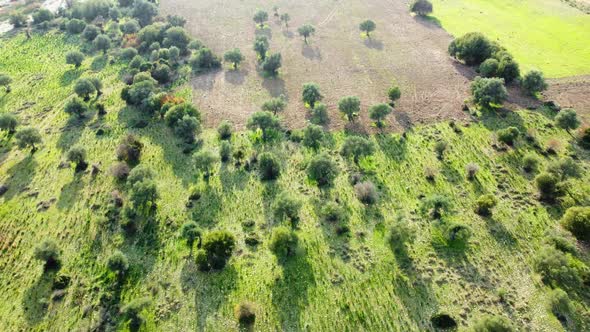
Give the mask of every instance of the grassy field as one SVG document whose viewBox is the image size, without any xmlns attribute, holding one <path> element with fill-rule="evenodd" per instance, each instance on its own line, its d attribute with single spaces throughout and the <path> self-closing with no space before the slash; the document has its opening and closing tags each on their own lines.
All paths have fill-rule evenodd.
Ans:
<svg viewBox="0 0 590 332">
<path fill-rule="evenodd" d="M 23 36 L 0 40 L 0 70 L 14 77 L 11 94 L 0 94 L 0 112 L 15 112 L 22 123 L 40 128 L 44 142 L 35 154 L 20 150 L 5 135 L 0 142 L 0 182 L 9 185 L 9 191 L 0 198 L 0 293 L 0 331 L 89 330 L 101 317 L 101 298 L 112 296 L 104 261 L 117 248 L 130 257 L 131 271 L 120 295 L 122 305 L 143 295 L 153 299 L 144 313 L 147 331 L 230 331 L 239 329 L 233 316 L 233 306 L 246 299 L 255 302 L 259 308 L 255 331 L 431 331 L 430 316 L 440 312 L 450 313 L 463 328 L 487 312 L 506 316 L 521 330 L 556 331 L 562 326 L 547 308 L 547 289 L 532 269 L 532 258 L 542 245 L 546 233 L 556 230 L 562 209 L 538 203 L 531 176 L 521 171 L 520 158 L 534 148 L 522 141 L 506 152 L 492 149 L 494 131 L 508 126 L 535 130 L 541 146 L 554 139 L 561 145 L 560 156 L 576 152 L 584 170 L 582 179 L 575 179 L 564 208 L 590 195 L 589 153 L 569 143 L 570 135 L 552 126 L 552 113 L 548 110 L 509 112 L 502 116 L 482 114 L 458 133 L 446 123 L 415 127 L 403 138 L 399 133 L 370 136 L 378 151 L 358 167 L 337 153 L 348 132 L 340 130 L 329 134 L 328 144 L 322 148 L 334 157 L 341 171 L 332 190 L 320 191 L 306 180 L 305 165 L 316 153 L 286 139 L 266 146 L 253 143 L 246 131 L 232 137 L 232 145 L 248 152 L 270 150 L 280 155 L 285 170 L 277 182 L 261 183 L 256 174 L 230 164 L 218 164 L 203 197 L 190 208 L 186 207 L 189 186 L 201 183 L 178 139 L 163 122 L 150 118 L 146 128 L 133 128 L 142 115 L 126 106 L 119 96 L 123 84 L 118 76 L 123 65 L 100 56 L 89 57 L 78 71 L 64 63 L 64 53 L 79 46 L 78 39 L 51 33 L 28 40 Z M 137 134 L 145 145 L 140 163 L 154 168 L 160 197 L 150 232 L 129 236 L 104 218 L 113 189 L 122 189 L 107 172 L 116 161 L 114 150 L 125 132 Z M 223 272 L 199 273 L 184 242 L 179 237 L 179 227 L 187 220 L 195 220 L 204 230 L 227 229 L 236 235 L 239 246 Z M 279 264 L 266 245 L 275 224 L 270 206 L 275 196 L 284 189 L 296 194 L 304 201 L 297 233 L 301 240 L 300 253 L 286 264 Z M 104 99 L 108 113 L 103 119 L 91 113 L 81 120 L 71 120 L 63 111 L 64 100 L 72 93 L 72 81 L 90 75 L 99 75 L 105 84 Z M 32 248 L 45 238 L 57 239 L 63 251 L 63 265 L 58 274 L 72 278 L 63 298 L 57 298 L 51 288 L 53 275 L 42 272 L 42 264 L 32 258 Z M 400 216 L 418 229 L 416 240 L 408 248 L 407 257 L 394 255 L 386 240 L 390 225 Z M 58 167 L 69 147 L 77 142 L 87 148 L 89 163 L 98 163 L 103 171 L 96 176 Z M 333 226 L 319 221 L 318 208 L 335 199 L 349 212 L 350 236 L 337 235 Z M 377 185 L 380 198 L 375 206 L 365 206 L 358 201 L 347 177 L 360 171 Z M 420 210 L 422 198 L 438 192 L 452 200 L 452 212 L 440 221 L 432 220 Z M 474 231 L 466 251 L 449 247 L 443 235 L 444 224 L 462 221 Z M 483 218 L 474 213 L 474 201 L 483 193 L 493 193 L 501 200 L 493 217 Z M 579 314 L 589 318 L 589 295 L 571 293 Z M 450 145 L 443 161 L 437 159 L 432 148 L 437 139 L 445 139 Z M 217 149 L 219 143 L 214 130 L 209 127 L 202 136 L 205 148 Z M 465 179 L 465 166 L 474 161 L 482 168 L 473 182 Z M 243 239 L 254 231 L 263 242 L 257 247 L 246 246 Z M 425 166 L 439 171 L 433 183 L 425 179 Z M 180 87 L 178 93 L 190 97 L 192 89 Z M 243 227 L 250 219 L 256 223 L 253 230 Z M 558 157 L 542 157 L 544 165 Z M 508 301 L 499 301 L 499 294 L 505 292 Z M 128 329 L 121 320 L 118 329 Z M 95 134 L 102 127 L 104 135 Z"/>
<path fill-rule="evenodd" d="M 521 1 L 501 0 L 494 1 L 480 0 L 433 0 L 434 10 L 432 16 L 439 20 L 443 28 L 455 36 L 460 36 L 471 31 L 479 31 L 496 40 L 513 54 L 520 64 L 522 70 L 538 69 L 543 71 L 548 77 L 555 78 L 590 74 L 590 44 L 581 41 L 590 39 L 590 16 L 560 0 L 525 0 Z"/>
</svg>

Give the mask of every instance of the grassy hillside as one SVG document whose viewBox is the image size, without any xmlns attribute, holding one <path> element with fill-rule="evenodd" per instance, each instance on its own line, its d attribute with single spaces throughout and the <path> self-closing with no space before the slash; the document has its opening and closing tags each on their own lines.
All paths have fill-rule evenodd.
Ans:
<svg viewBox="0 0 590 332">
<path fill-rule="evenodd" d="M 455 0 L 433 0 L 434 10 L 433 15 L 439 20 L 443 28 L 455 36 L 460 36 L 471 31 L 479 31 L 496 40 L 510 51 L 521 65 L 523 70 L 537 69 L 541 70 L 550 78 L 590 74 L 590 59 L 587 55 L 590 51 L 589 43 L 580 43 L 579 40 L 590 40 L 590 16 L 581 11 L 570 6 L 565 1 L 545 0 L 529 0 L 519 1 L 501 0 L 497 1 L 475 0 L 471 1 Z"/>
<path fill-rule="evenodd" d="M 534 255 L 544 245 L 548 233 L 556 232 L 564 207 L 586 203 L 590 191 L 589 154 L 570 142 L 571 136 L 552 125 L 553 112 L 545 109 L 482 115 L 455 131 L 448 123 L 417 127 L 405 134 L 384 134 L 368 137 L 377 147 L 375 154 L 356 165 L 337 153 L 349 132 L 331 132 L 323 149 L 337 161 L 340 171 L 333 188 L 321 191 L 307 180 L 305 166 L 316 153 L 287 138 L 266 144 L 256 143 L 249 132 L 238 132 L 230 144 L 249 156 L 254 152 L 271 151 L 279 155 L 284 171 L 276 182 L 261 182 L 255 171 L 218 162 L 208 184 L 199 177 L 179 140 L 162 121 L 142 116 L 118 97 L 123 84 L 118 75 L 124 65 L 116 61 L 111 64 L 100 55 L 87 58 L 79 70 L 64 64 L 65 53 L 79 46 L 78 39 L 51 32 L 28 40 L 22 35 L 0 41 L 0 70 L 14 77 L 11 94 L 0 94 L 0 112 L 15 112 L 22 123 L 40 128 L 44 142 L 34 154 L 18 149 L 8 136 L 1 137 L 0 182 L 10 187 L 0 199 L 0 293 L 0 326 L 2 330 L 88 330 L 106 317 L 104 304 L 115 298 L 123 305 L 137 298 L 148 297 L 152 300 L 143 313 L 146 330 L 238 330 L 232 308 L 246 299 L 258 305 L 255 330 L 421 331 L 433 329 L 429 318 L 439 312 L 449 313 L 464 328 L 486 313 L 508 316 L 520 330 L 551 331 L 562 328 L 548 308 L 547 288 L 533 270 Z M 129 234 L 106 218 L 113 189 L 126 193 L 127 187 L 114 181 L 107 170 L 116 162 L 115 149 L 126 132 L 136 134 L 145 145 L 140 164 L 152 167 L 160 196 L 155 213 L 137 234 Z M 576 154 L 584 176 L 571 180 L 570 193 L 560 205 L 542 205 L 537 199 L 532 175 L 523 171 L 520 159 L 528 152 L 541 152 L 523 139 L 504 152 L 493 148 L 495 130 L 511 126 L 535 132 L 541 147 L 557 144 L 558 155 L 542 157 L 542 166 L 567 154 Z M 179 238 L 179 227 L 192 219 L 204 230 L 226 229 L 235 235 L 239 243 L 227 267 L 219 272 L 199 272 L 185 242 Z M 301 241 L 297 255 L 286 263 L 279 263 L 268 247 L 271 230 L 277 226 L 272 210 L 273 201 L 282 190 L 294 193 L 303 203 L 296 232 Z M 106 86 L 103 98 L 108 115 L 87 114 L 82 120 L 73 119 L 63 112 L 64 101 L 72 92 L 73 80 L 92 75 L 99 75 Z M 46 238 L 56 239 L 62 250 L 62 268 L 56 272 L 44 272 L 42 264 L 32 258 L 33 247 Z M 59 167 L 67 151 L 75 142 L 86 147 L 90 164 L 96 163 L 102 171 L 94 176 L 88 171 L 76 174 L 71 166 Z M 417 230 L 406 252 L 394 254 L 387 240 L 391 225 L 400 219 Z M 130 273 L 118 292 L 104 262 L 116 250 L 122 250 L 130 259 Z M 380 196 L 376 205 L 363 205 L 356 197 L 348 176 L 357 173 L 376 184 Z M 319 211 L 328 201 L 336 201 L 347 210 L 349 232 L 339 235 L 337 227 L 320 219 Z M 423 200 L 433 194 L 445 195 L 451 202 L 451 211 L 438 221 L 422 211 Z M 465 248 L 447 244 L 446 225 L 459 222 L 469 226 L 473 234 Z M 570 292 L 582 329 L 587 328 L 589 297 L 586 288 Z M 492 217 L 483 218 L 474 213 L 475 199 L 488 192 L 500 199 Z M 214 129 L 204 130 L 202 148 L 218 150 L 219 142 Z M 187 208 L 189 189 L 193 184 L 205 188 L 200 199 Z M 448 150 L 440 161 L 432 149 L 437 140 L 448 141 Z M 481 169 L 474 180 L 466 180 L 465 166 L 476 162 Z M 72 279 L 64 293 L 52 288 L 59 275 Z M 246 245 L 245 238 L 256 236 L 262 241 L 257 247 Z M 434 181 L 425 179 L 424 168 L 437 169 Z M 118 329 L 127 329 L 126 320 L 117 315 Z M 190 91 L 180 87 L 177 94 L 190 98 Z M 147 120 L 147 127 L 137 126 L 139 120 Z M 578 258 L 588 261 L 583 251 Z"/>
</svg>

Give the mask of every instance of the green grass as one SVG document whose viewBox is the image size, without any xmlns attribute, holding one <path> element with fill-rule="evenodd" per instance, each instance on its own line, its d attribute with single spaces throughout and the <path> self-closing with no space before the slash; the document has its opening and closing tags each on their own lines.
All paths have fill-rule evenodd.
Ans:
<svg viewBox="0 0 590 332">
<path fill-rule="evenodd" d="M 0 181 L 11 187 L 0 199 L 0 293 L 0 330 L 87 330 L 96 324 L 100 317 L 101 297 L 113 294 L 112 281 L 106 277 L 105 259 L 118 248 L 130 257 L 131 272 L 120 293 L 122 305 L 144 295 L 153 300 L 144 313 L 146 330 L 180 331 L 195 330 L 237 330 L 232 308 L 244 299 L 256 302 L 259 308 L 255 330 L 266 331 L 422 331 L 431 329 L 430 316 L 439 312 L 449 312 L 463 327 L 487 312 L 508 316 L 521 330 L 560 330 L 560 324 L 546 308 L 546 289 L 532 270 L 532 258 L 542 244 L 545 232 L 556 229 L 561 210 L 537 202 L 531 176 L 521 171 L 519 159 L 533 148 L 522 141 L 504 153 L 492 149 L 493 131 L 513 124 L 521 129 L 535 128 L 541 145 L 554 138 L 563 144 L 561 155 L 577 151 L 585 171 L 583 178 L 574 180 L 573 196 L 582 199 L 590 194 L 587 152 L 577 150 L 568 134 L 551 126 L 551 115 L 547 110 L 511 112 L 505 117 L 482 115 L 458 134 L 446 123 L 417 127 L 403 139 L 398 133 L 372 136 L 378 152 L 363 164 L 364 178 L 375 182 L 380 192 L 379 204 L 367 208 L 357 200 L 347 175 L 360 171 L 351 161 L 343 160 L 338 152 L 347 132 L 330 133 L 330 144 L 325 148 L 337 161 L 341 171 L 333 189 L 320 191 L 306 180 L 305 165 L 315 153 L 287 140 L 264 146 L 253 144 L 247 132 L 237 133 L 231 144 L 248 152 L 270 150 L 280 155 L 284 168 L 282 176 L 274 183 L 261 183 L 255 173 L 227 164 L 217 166 L 204 196 L 191 208 L 186 207 L 189 187 L 200 182 L 192 168 L 190 156 L 183 154 L 180 142 L 163 122 L 152 118 L 147 128 L 135 129 L 130 125 L 142 115 L 125 107 L 118 94 L 123 85 L 117 76 L 123 65 L 119 62 L 92 73 L 91 58 L 78 71 L 65 64 L 64 53 L 77 47 L 78 40 L 52 33 L 27 41 L 24 36 L 0 40 L 0 70 L 14 77 L 11 94 L 0 94 L 0 112 L 15 112 L 21 120 L 42 130 L 44 142 L 35 154 L 19 150 L 3 135 L 0 156 Z M 155 169 L 160 198 L 151 228 L 130 237 L 103 218 L 113 189 L 125 193 L 128 188 L 113 181 L 107 170 L 116 162 L 114 151 L 121 137 L 128 132 L 138 135 L 146 146 L 140 162 Z M 223 272 L 199 273 L 178 233 L 181 223 L 193 219 L 205 230 L 228 229 L 238 237 L 237 251 Z M 266 246 L 275 223 L 270 206 L 274 197 L 284 189 L 296 194 L 304 201 L 298 232 L 302 246 L 297 258 L 281 266 Z M 82 122 L 70 120 L 63 110 L 64 102 L 71 93 L 73 77 L 99 75 L 105 84 L 104 102 L 109 113 L 102 120 L 92 113 Z M 32 256 L 33 247 L 45 238 L 57 239 L 63 251 L 63 265 L 59 273 L 72 279 L 63 300 L 51 301 L 52 278 Z M 419 230 L 408 251 L 409 260 L 393 254 L 386 240 L 389 227 L 400 213 Z M 338 200 L 349 212 L 350 237 L 336 235 L 334 227 L 320 222 L 317 211 L 327 200 Z M 76 143 L 86 146 L 90 163 L 99 163 L 103 172 L 94 177 L 88 173 L 75 174 L 72 168 L 57 168 L 69 147 Z M 454 211 L 440 223 L 420 213 L 420 196 L 437 193 L 450 197 Z M 474 233 L 466 252 L 447 247 L 441 233 L 444 222 L 458 221 L 469 225 Z M 483 219 L 473 212 L 474 201 L 483 193 L 495 193 L 500 201 L 493 218 Z M 255 249 L 244 244 L 247 233 L 241 222 L 252 220 L 263 243 Z M 443 162 L 437 159 L 432 148 L 437 139 L 446 139 L 450 145 Z M 465 164 L 476 162 L 482 167 L 475 182 L 465 180 Z M 202 137 L 206 148 L 216 149 L 219 143 L 213 129 L 206 129 Z M 572 294 L 580 314 L 588 313 L 588 298 Z M 428 165 L 441 171 L 433 183 L 426 180 L 422 171 Z M 512 304 L 506 305 L 497 300 L 497 291 L 505 288 Z M 47 211 L 36 211 L 39 201 L 53 201 Z M 106 129 L 107 135 L 95 136 L 98 127 Z M 181 87 L 179 94 L 190 98 L 190 91 Z M 571 197 L 563 205 L 574 205 Z M 121 319 L 118 328 L 127 329 Z M 544 158 L 544 164 L 557 157 Z"/>
<path fill-rule="evenodd" d="M 502 0 L 491 1 L 483 0 L 433 0 L 434 10 L 433 14 L 441 23 L 443 28 L 457 37 L 469 32 L 476 31 L 482 32 L 505 47 L 514 55 L 521 65 L 523 72 L 533 69 L 542 70 L 547 76 L 552 78 L 590 74 L 590 44 L 586 41 L 590 40 L 590 16 L 558 0 L 524 0 L 520 1 Z"/>
</svg>

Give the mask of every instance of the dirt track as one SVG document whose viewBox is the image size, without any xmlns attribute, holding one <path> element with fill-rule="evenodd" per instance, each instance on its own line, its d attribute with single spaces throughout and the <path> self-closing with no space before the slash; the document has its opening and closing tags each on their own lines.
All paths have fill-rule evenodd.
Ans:
<svg viewBox="0 0 590 332">
<path fill-rule="evenodd" d="M 283 94 L 289 99 L 289 105 L 282 118 L 292 127 L 304 127 L 306 113 L 300 100 L 301 86 L 307 82 L 315 82 L 319 84 L 332 114 L 330 128 L 341 128 L 344 124 L 336 109 L 338 98 L 349 95 L 360 96 L 364 109 L 363 124 L 368 128 L 366 108 L 375 103 L 386 101 L 386 91 L 392 80 L 396 80 L 402 87 L 403 95 L 394 114 L 390 120 L 392 129 L 400 129 L 413 123 L 450 118 L 464 118 L 461 106 L 468 94 L 468 79 L 446 54 L 446 49 L 452 37 L 432 23 L 412 17 L 408 12 L 406 3 L 399 1 L 372 0 L 332 1 L 297 1 L 297 6 L 288 1 L 276 1 L 280 13 L 288 12 L 292 19 L 288 28 L 281 27 L 272 12 L 272 6 L 265 1 L 249 0 L 239 1 L 207 0 L 192 1 L 162 0 L 161 5 L 164 14 L 178 14 L 187 18 L 189 31 L 219 54 L 233 47 L 240 48 L 248 60 L 237 73 L 225 70 L 199 76 L 193 80 L 195 102 L 202 109 L 207 124 L 213 126 L 223 119 L 230 119 L 240 126 L 268 97 Z M 266 79 L 257 71 L 255 54 L 251 47 L 256 34 L 266 34 L 271 39 L 271 52 L 281 51 L 284 66 L 278 79 Z M 269 11 L 270 28 L 262 31 L 256 29 L 251 17 L 258 7 Z M 377 29 L 370 40 L 362 37 L 357 25 L 368 17 L 377 22 Z M 316 25 L 317 31 L 307 46 L 297 34 L 296 28 L 305 23 Z"/>
</svg>

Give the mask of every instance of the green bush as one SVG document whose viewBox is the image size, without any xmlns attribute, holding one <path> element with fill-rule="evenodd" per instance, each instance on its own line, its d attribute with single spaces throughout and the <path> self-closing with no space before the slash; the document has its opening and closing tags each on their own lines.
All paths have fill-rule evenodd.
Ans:
<svg viewBox="0 0 590 332">
<path fill-rule="evenodd" d="M 234 315 L 240 325 L 249 326 L 253 325 L 255 323 L 256 315 L 256 309 L 257 309 L 255 304 L 250 302 L 242 302 L 234 307 Z"/>
<path fill-rule="evenodd" d="M 547 84 L 544 78 L 543 73 L 537 70 L 532 70 L 525 74 L 522 81 L 522 86 L 530 95 L 534 95 L 542 91 L 546 90 Z"/>
<path fill-rule="evenodd" d="M 184 103 L 178 104 L 171 107 L 167 110 L 164 116 L 164 119 L 167 125 L 171 127 L 175 127 L 178 121 L 179 121 L 187 115 L 195 118 L 200 121 L 201 117 L 199 111 L 191 104 L 186 102 Z"/>
<path fill-rule="evenodd" d="M 127 256 L 120 251 L 117 250 L 109 257 L 106 264 L 108 269 L 113 272 L 119 275 L 121 275 L 125 273 L 129 268 L 129 262 Z"/>
<path fill-rule="evenodd" d="M 497 131 L 497 136 L 499 141 L 506 144 L 510 146 L 514 145 L 514 144 L 516 140 L 520 135 L 520 131 L 515 127 L 506 127 L 508 128 L 501 129 Z"/>
<path fill-rule="evenodd" d="M 559 320 L 563 322 L 572 321 L 573 316 L 575 312 L 575 309 L 569 298 L 568 294 L 561 289 L 557 288 L 550 291 L 548 297 L 548 306 L 551 311 Z"/>
<path fill-rule="evenodd" d="M 273 154 L 269 152 L 264 152 L 259 157 L 259 171 L 260 179 L 264 181 L 268 181 L 277 179 L 280 176 L 282 167 L 277 157 Z"/>
<path fill-rule="evenodd" d="M 388 97 L 390 101 L 391 105 L 395 105 L 395 103 L 401 96 L 401 92 L 400 88 L 396 85 L 392 85 L 388 90 Z"/>
<path fill-rule="evenodd" d="M 221 230 L 213 231 L 207 234 L 203 239 L 201 249 L 199 249 L 196 256 L 196 260 L 200 270 L 204 271 L 217 270 L 223 269 L 226 266 L 227 262 L 231 257 L 236 245 L 236 240 L 233 234 L 227 231 Z"/>
<path fill-rule="evenodd" d="M 516 331 L 509 319 L 502 316 L 494 316 L 488 315 L 483 317 L 474 324 L 473 329 L 472 327 L 473 332 L 512 332 Z"/>
<path fill-rule="evenodd" d="M 309 180 L 315 182 L 319 187 L 323 187 L 332 185 L 334 180 L 337 176 L 339 172 L 337 164 L 325 153 L 321 153 L 315 157 L 311 160 L 307 167 L 307 173 Z"/>
<path fill-rule="evenodd" d="M 282 65 L 282 58 L 280 53 L 276 53 L 269 56 L 262 62 L 261 66 L 264 72 L 269 75 L 274 76 L 278 75 L 278 70 Z"/>
<path fill-rule="evenodd" d="M 57 244 L 54 240 L 48 239 L 44 240 L 35 247 L 33 254 L 34 258 L 45 262 L 45 268 L 48 269 L 55 268 L 59 267 L 60 263 L 60 250 Z"/>
<path fill-rule="evenodd" d="M 480 73 L 482 77 L 488 78 L 493 77 L 498 77 L 499 66 L 499 62 L 498 60 L 493 58 L 490 58 L 486 60 L 479 66 L 479 73 Z"/>
<path fill-rule="evenodd" d="M 448 213 L 451 209 L 451 203 L 450 199 L 446 196 L 438 194 L 434 194 L 425 198 L 422 203 L 422 211 L 429 214 L 432 218 L 439 219 L 443 214 Z"/>
<path fill-rule="evenodd" d="M 582 174 L 582 169 L 579 164 L 575 162 L 573 158 L 568 156 L 552 162 L 547 166 L 547 172 L 552 173 L 557 179 L 565 180 L 572 177 L 579 178 Z"/>
<path fill-rule="evenodd" d="M 276 131 L 280 129 L 280 124 L 278 118 L 271 113 L 263 111 L 259 111 L 254 113 L 248 120 L 247 124 L 247 128 L 254 131 L 259 130 L 262 132 L 262 139 L 266 141 L 270 139 Z"/>
<path fill-rule="evenodd" d="M 211 69 L 219 68 L 221 65 L 221 60 L 208 48 L 200 48 L 195 55 L 190 58 L 189 62 L 192 68 L 195 72 L 199 72 Z"/>
<path fill-rule="evenodd" d="M 47 9 L 43 8 L 36 10 L 32 15 L 33 21 L 33 23 L 36 25 L 53 20 L 54 16 L 52 12 Z"/>
<path fill-rule="evenodd" d="M 210 150 L 202 150 L 193 155 L 193 160 L 194 166 L 197 171 L 202 173 L 205 179 L 208 179 L 210 175 L 212 170 L 218 159 L 216 155 Z"/>
<path fill-rule="evenodd" d="M 304 129 L 303 133 L 303 137 L 302 144 L 305 146 L 316 150 L 319 149 L 324 139 L 324 131 L 322 127 L 314 124 L 310 124 Z"/>
<path fill-rule="evenodd" d="M 583 277 L 588 274 L 588 268 L 580 262 L 575 260 L 570 254 L 566 254 L 554 248 L 546 246 L 539 250 L 534 260 L 534 265 L 535 269 L 542 277 L 544 283 L 551 286 L 573 287 L 577 287 L 581 285 L 583 281 Z"/>
<path fill-rule="evenodd" d="M 199 121 L 195 116 L 184 115 L 183 118 L 176 122 L 174 127 L 174 131 L 175 135 L 182 139 L 186 143 L 193 143 L 195 140 L 195 135 L 201 133 L 201 126 Z"/>
<path fill-rule="evenodd" d="M 286 102 L 283 97 L 276 97 L 278 98 L 273 98 L 264 102 L 261 107 L 262 111 L 270 112 L 276 115 L 284 110 L 286 106 Z"/>
<path fill-rule="evenodd" d="M 101 33 L 101 31 L 97 26 L 90 24 L 86 25 L 81 35 L 86 41 L 91 42 Z"/>
<path fill-rule="evenodd" d="M 270 250 L 276 255 L 279 261 L 283 261 L 292 256 L 296 254 L 296 251 L 298 243 L 298 238 L 296 234 L 291 230 L 284 226 L 280 226 L 275 228 L 272 233 L 269 245 Z"/>
<path fill-rule="evenodd" d="M 448 144 L 447 142 L 443 140 L 440 140 L 436 142 L 434 146 L 434 149 L 437 155 L 437 158 L 442 160 L 444 156 L 445 151 L 447 150 Z"/>
<path fill-rule="evenodd" d="M 91 80 L 87 78 L 80 78 L 75 82 L 74 87 L 74 91 L 79 97 L 85 99 L 83 100 L 88 101 L 90 99 L 90 95 L 95 93 L 96 92 L 96 88 Z"/>
<path fill-rule="evenodd" d="M 448 243 L 452 246 L 466 246 L 472 234 L 470 227 L 466 225 L 461 223 L 454 222 L 446 225 L 446 239 Z"/>
<path fill-rule="evenodd" d="M 561 220 L 562 226 L 571 232 L 578 239 L 583 241 L 590 242 L 590 207 L 586 206 L 583 207 L 580 206 L 576 207 L 572 207 L 568 208 Z"/>
<path fill-rule="evenodd" d="M 323 221 L 331 223 L 341 223 L 347 220 L 348 215 L 345 209 L 335 202 L 328 202 L 323 204 L 320 211 L 320 216 Z"/>
<path fill-rule="evenodd" d="M 83 32 L 86 26 L 86 23 L 82 20 L 74 18 L 73 18 L 66 23 L 66 29 L 68 33 L 73 34 L 79 34 Z"/>
<path fill-rule="evenodd" d="M 523 168 L 526 172 L 533 172 L 537 171 L 540 163 L 540 161 L 536 154 L 532 153 L 528 153 L 528 154 L 524 156 L 522 160 Z"/>
<path fill-rule="evenodd" d="M 471 87 L 471 92 L 475 103 L 485 107 L 492 107 L 497 105 L 501 105 L 508 96 L 507 91 L 504 85 L 504 80 L 500 78 L 483 78 L 478 76 L 473 80 Z"/>
<path fill-rule="evenodd" d="M 550 201 L 554 199 L 558 196 L 558 179 L 549 173 L 545 172 L 538 175 L 535 179 L 535 183 L 540 195 L 540 199 Z"/>
<path fill-rule="evenodd" d="M 296 223 L 299 219 L 299 212 L 302 206 L 302 202 L 289 192 L 283 191 L 285 192 L 280 193 L 273 204 L 273 209 L 275 218 L 280 221 L 285 220 L 289 220 Z"/>
<path fill-rule="evenodd" d="M 143 323 L 145 319 L 141 316 L 141 312 L 150 305 L 151 301 L 149 298 L 145 297 L 143 298 L 138 298 L 131 301 L 127 304 L 121 307 L 120 311 L 125 320 L 129 322 L 129 329 L 132 331 L 138 331 L 140 327 Z"/>
<path fill-rule="evenodd" d="M 369 140 L 363 137 L 357 136 L 348 136 L 345 140 L 342 146 L 341 151 L 341 155 L 348 158 L 352 157 L 355 163 L 358 164 L 359 160 L 362 158 L 373 154 L 375 150 L 374 144 Z"/>
<path fill-rule="evenodd" d="M 478 32 L 472 32 L 466 34 L 463 36 L 452 41 L 448 49 L 450 55 L 465 62 L 468 66 L 479 65 L 487 59 L 490 58 L 495 50 L 494 45 L 482 34 Z"/>
<path fill-rule="evenodd" d="M 232 134 L 233 130 L 232 124 L 228 121 L 227 120 L 223 120 L 219 125 L 217 129 L 219 139 L 223 140 L 227 140 L 231 139 Z"/>
<path fill-rule="evenodd" d="M 481 195 L 478 199 L 476 203 L 476 213 L 477 213 L 484 216 L 491 215 L 492 211 L 492 210 L 498 203 L 498 201 L 496 197 L 492 194 L 484 194 L 486 195 Z"/>
<path fill-rule="evenodd" d="M 578 139 L 579 139 L 580 145 L 587 149 L 590 149 L 590 126 L 588 127 L 582 128 L 580 131 Z"/>
<path fill-rule="evenodd" d="M 14 10 L 9 16 L 9 23 L 13 25 L 14 28 L 18 28 L 26 26 L 28 18 L 27 17 L 24 13 Z"/>
<path fill-rule="evenodd" d="M 155 206 L 155 202 L 159 197 L 157 187 L 154 181 L 150 180 L 142 180 L 144 181 L 135 182 L 131 187 L 129 193 L 129 200 L 134 208 L 142 211 L 148 208 Z M 131 178 L 131 174 L 128 179 Z M 133 171 L 130 173 L 133 174 Z"/>
<path fill-rule="evenodd" d="M 396 218 L 396 219 L 390 228 L 387 237 L 387 241 L 392 249 L 396 252 L 401 253 L 405 251 L 408 243 L 414 240 L 415 236 L 415 230 L 412 226 L 409 221 L 402 218 Z"/>
</svg>

